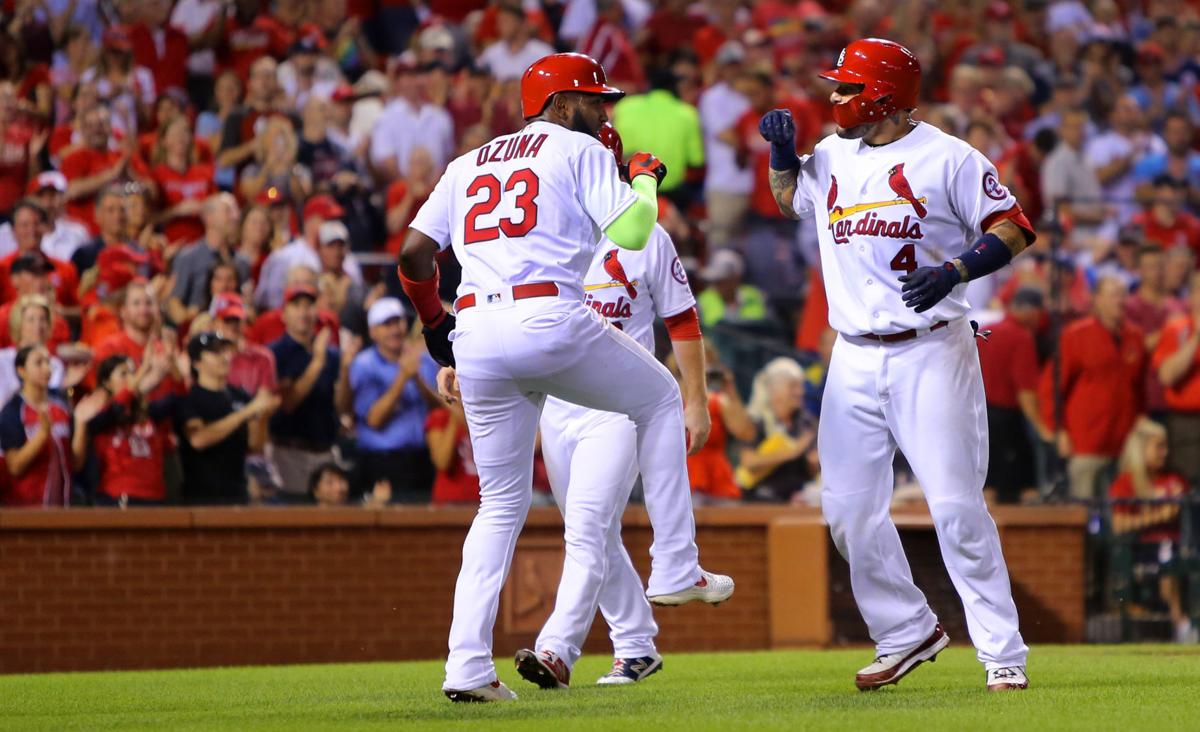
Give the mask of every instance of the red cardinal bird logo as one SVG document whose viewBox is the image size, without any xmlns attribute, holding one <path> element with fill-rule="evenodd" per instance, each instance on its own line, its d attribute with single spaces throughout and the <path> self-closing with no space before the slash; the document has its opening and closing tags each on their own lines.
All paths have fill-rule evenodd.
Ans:
<svg viewBox="0 0 1200 732">
<path fill-rule="evenodd" d="M 626 274 L 622 265 L 618 259 L 618 253 L 615 249 L 606 253 L 602 263 L 604 271 L 615 281 L 623 285 L 630 299 L 636 299 L 637 295 L 637 291 L 631 283 Z"/>
<path fill-rule="evenodd" d="M 889 177 L 889 185 L 896 194 L 910 203 L 913 207 L 918 217 L 923 218 L 927 215 L 927 209 L 918 199 L 905 177 L 903 171 L 905 164 L 901 163 L 893 167 L 888 171 Z"/>
<path fill-rule="evenodd" d="M 831 212 L 833 211 L 837 200 L 838 188 L 836 177 L 831 175 L 831 182 L 827 198 L 827 211 Z"/>
</svg>

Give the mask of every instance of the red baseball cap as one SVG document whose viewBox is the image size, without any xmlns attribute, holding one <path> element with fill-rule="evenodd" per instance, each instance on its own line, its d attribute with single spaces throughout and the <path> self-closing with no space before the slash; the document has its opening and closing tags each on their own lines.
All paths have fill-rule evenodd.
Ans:
<svg viewBox="0 0 1200 732">
<path fill-rule="evenodd" d="M 139 265 L 146 265 L 149 261 L 149 256 L 124 245 L 111 245 L 103 248 L 97 256 L 96 265 L 100 270 L 101 277 L 105 270 L 120 267 L 128 267 L 132 269 Z"/>
<path fill-rule="evenodd" d="M 332 101 L 336 103 L 351 102 L 355 100 L 357 96 L 353 86 L 346 84 L 342 84 L 335 88 L 331 96 Z"/>
<path fill-rule="evenodd" d="M 246 314 L 242 297 L 235 293 L 222 293 L 213 298 L 209 311 L 212 316 L 222 320 L 231 319 L 245 320 Z"/>
<path fill-rule="evenodd" d="M 343 218 L 347 213 L 333 197 L 326 194 L 318 194 L 308 199 L 303 208 L 302 219 L 306 220 L 314 216 L 319 216 L 327 220 Z"/>
<path fill-rule="evenodd" d="M 27 194 L 32 195 L 47 189 L 52 189 L 60 193 L 65 193 L 68 188 L 68 180 L 61 172 L 53 170 L 40 173 L 28 183 Z"/>
<path fill-rule="evenodd" d="M 289 303 L 296 299 L 303 297 L 307 297 L 315 302 L 317 298 L 318 294 L 315 288 L 310 285 L 304 284 L 298 284 L 286 288 L 284 292 L 284 304 Z"/>
</svg>

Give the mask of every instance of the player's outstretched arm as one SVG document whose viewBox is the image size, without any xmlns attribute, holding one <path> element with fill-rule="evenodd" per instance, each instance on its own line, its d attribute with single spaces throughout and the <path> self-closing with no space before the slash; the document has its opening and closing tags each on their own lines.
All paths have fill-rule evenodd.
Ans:
<svg viewBox="0 0 1200 732">
<path fill-rule="evenodd" d="M 630 158 L 629 167 L 630 184 L 637 197 L 634 203 L 612 222 L 604 231 L 605 235 L 618 246 L 624 249 L 639 251 L 646 247 L 658 215 L 657 187 L 665 177 L 667 172 L 666 165 L 650 154 L 641 151 Z"/>
<path fill-rule="evenodd" d="M 770 163 L 768 178 L 770 189 L 781 212 L 786 217 L 797 220 L 801 218 L 794 208 L 793 203 L 797 188 L 798 175 L 800 160 L 795 150 L 795 126 L 790 110 L 777 109 L 767 113 L 760 122 L 760 135 L 771 144 Z"/>
</svg>

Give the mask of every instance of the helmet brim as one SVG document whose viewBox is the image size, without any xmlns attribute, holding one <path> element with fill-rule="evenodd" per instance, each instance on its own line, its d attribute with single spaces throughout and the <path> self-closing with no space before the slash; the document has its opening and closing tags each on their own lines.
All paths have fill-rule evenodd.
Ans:
<svg viewBox="0 0 1200 732">
<path fill-rule="evenodd" d="M 856 84 L 865 86 L 869 81 L 865 76 L 843 68 L 835 68 L 818 74 L 819 78 L 839 83 Z"/>
</svg>

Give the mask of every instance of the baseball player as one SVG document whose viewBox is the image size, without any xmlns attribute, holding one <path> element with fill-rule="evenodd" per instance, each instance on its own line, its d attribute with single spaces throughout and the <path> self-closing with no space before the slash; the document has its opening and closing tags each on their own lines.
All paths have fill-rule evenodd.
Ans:
<svg viewBox="0 0 1200 732">
<path fill-rule="evenodd" d="M 566 688 L 597 609 L 596 595 L 580 590 L 581 580 L 598 572 L 603 577 L 598 604 L 609 626 L 614 649 L 614 665 L 598 684 L 633 684 L 663 668 L 654 644 L 657 628 L 641 581 L 621 540 L 621 517 L 637 474 L 637 444 L 634 424 L 624 414 L 593 410 L 551 396 L 545 403 L 541 420 L 542 450 L 554 497 L 564 517 L 567 550 L 557 603 L 532 650 L 519 650 L 516 659 L 520 675 L 543 688 Z M 656 224 L 644 250 L 626 251 L 607 241 L 602 242 L 584 279 L 584 304 L 632 337 L 651 354 L 654 349 L 653 323 L 657 315 L 665 320 L 682 376 L 689 450 L 694 453 L 706 442 L 711 423 L 707 409 L 704 358 L 697 308 L 682 265 L 667 232 Z M 603 125 L 599 138 L 620 163 L 623 159 L 620 137 L 610 124 Z"/>
<path fill-rule="evenodd" d="M 535 433 L 544 397 L 551 394 L 582 406 L 625 414 L 636 424 L 639 465 L 655 540 L 647 596 L 654 603 L 723 602 L 733 593 L 733 581 L 700 569 L 686 468 L 685 426 L 680 391 L 671 375 L 652 355 L 584 303 L 583 279 L 603 234 L 621 249 L 645 249 L 657 216 L 656 190 L 666 167 L 649 153 L 634 154 L 628 166 L 632 184 L 621 182 L 613 156 L 595 137 L 607 117 L 604 105 L 623 94 L 608 84 L 601 65 L 581 54 L 555 54 L 533 63 L 521 79 L 524 130 L 498 138 L 452 161 L 413 221 L 400 258 L 401 281 L 422 322 L 430 354 L 443 365 L 458 367 L 439 376 L 455 378 L 462 397 L 481 484 L 481 506 L 464 543 L 443 690 L 454 701 L 492 701 L 516 698 L 496 677 L 491 650 L 491 632 L 515 543 L 530 506 Z M 445 312 L 437 294 L 436 252 L 451 244 L 463 270 L 454 316 Z M 579 587 L 580 597 L 599 596 L 603 567 L 588 567 Z"/>
<path fill-rule="evenodd" d="M 922 661 L 932 660 L 950 641 L 913 580 L 889 509 L 893 486 L 892 463 L 897 446 L 903 451 L 925 493 L 948 572 L 964 604 L 969 633 L 985 669 L 988 690 L 1026 689 L 1026 655 L 998 535 L 982 496 L 988 453 L 984 390 L 965 297 L 966 283 L 999 270 L 1036 239 L 1032 227 L 988 160 L 964 142 L 912 118 L 920 80 L 919 60 L 906 48 L 887 40 L 865 39 L 847 45 L 835 68 L 819 75 L 838 84 L 831 96 L 837 132 L 816 144 L 813 154 L 797 157 L 791 115 L 780 109 L 765 114 L 759 130 L 771 144 L 770 185 L 781 210 L 790 217 L 815 216 L 831 327 L 839 333 L 828 372 L 818 438 L 824 485 L 822 508 L 838 550 L 849 561 L 852 590 L 878 651 L 876 660 L 856 674 L 857 688 L 868 690 L 895 683 Z"/>
</svg>

